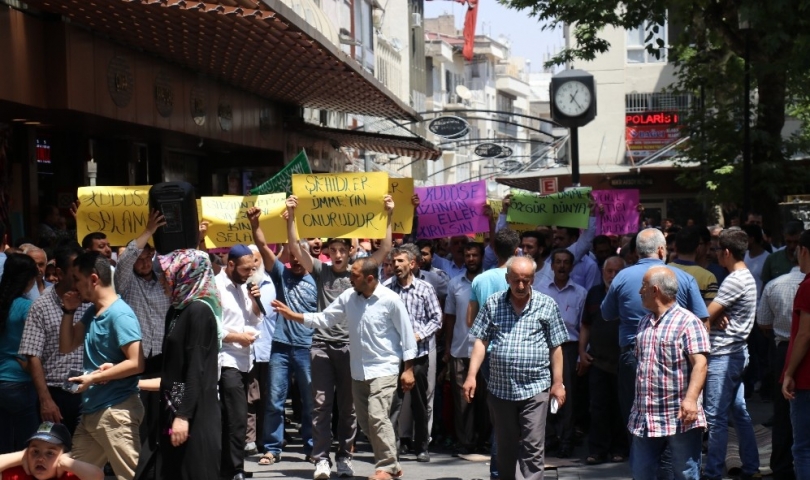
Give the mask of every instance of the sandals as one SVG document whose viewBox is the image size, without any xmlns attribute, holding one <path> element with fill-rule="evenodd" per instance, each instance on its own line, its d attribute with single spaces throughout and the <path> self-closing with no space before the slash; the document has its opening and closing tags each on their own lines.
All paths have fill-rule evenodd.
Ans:
<svg viewBox="0 0 810 480">
<path fill-rule="evenodd" d="M 586 459 L 586 464 L 589 465 L 597 465 L 603 463 L 605 460 L 605 456 L 601 455 L 589 455 Z"/>
<path fill-rule="evenodd" d="M 402 470 L 401 470 L 395 474 L 390 473 L 382 470 L 376 470 L 374 475 L 368 477 L 368 480 L 392 480 L 402 478 L 403 474 Z"/>
<path fill-rule="evenodd" d="M 259 465 L 267 466 L 272 465 L 279 461 L 280 461 L 280 457 L 277 457 L 273 454 L 268 452 L 262 455 L 258 462 Z"/>
</svg>

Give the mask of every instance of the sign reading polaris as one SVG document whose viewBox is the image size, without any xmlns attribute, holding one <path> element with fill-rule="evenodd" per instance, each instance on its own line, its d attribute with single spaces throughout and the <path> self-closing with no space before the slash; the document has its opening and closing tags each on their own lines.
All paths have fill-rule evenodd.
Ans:
<svg viewBox="0 0 810 480">
<path fill-rule="evenodd" d="M 440 137 L 448 139 L 455 139 L 463 137 L 469 133 L 469 124 L 462 118 L 454 116 L 442 116 L 434 119 L 429 123 L 428 128 L 432 133 Z"/>
<path fill-rule="evenodd" d="M 503 148 L 499 145 L 491 143 L 485 143 L 477 146 L 474 151 L 475 155 L 484 158 L 493 158 L 497 157 L 503 153 Z"/>
</svg>

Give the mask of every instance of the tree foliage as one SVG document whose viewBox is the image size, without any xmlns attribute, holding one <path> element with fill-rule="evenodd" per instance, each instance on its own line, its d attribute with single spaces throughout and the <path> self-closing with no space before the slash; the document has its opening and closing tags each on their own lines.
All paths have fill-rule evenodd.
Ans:
<svg viewBox="0 0 810 480">
<path fill-rule="evenodd" d="M 569 25 L 570 45 L 554 56 L 549 63 L 560 65 L 592 60 L 612 47 L 601 34 L 608 27 L 631 29 L 648 23 L 647 50 L 659 55 L 667 47 L 668 59 L 676 65 L 677 82 L 668 89 L 674 93 L 690 93 L 700 100 L 687 117 L 685 129 L 690 138 L 685 154 L 687 163 L 699 162 L 700 167 L 680 175 L 681 182 L 701 189 L 706 199 L 715 202 L 740 205 L 747 194 L 772 225 L 778 222 L 777 203 L 782 195 L 803 191 L 810 182 L 807 169 L 789 160 L 799 152 L 810 152 L 810 4 L 809 0 L 499 0 L 506 6 L 525 11 L 543 22 L 546 28 Z M 744 76 L 746 50 L 749 58 L 752 91 L 751 138 L 754 184 L 751 192 L 742 192 L 742 171 Z M 658 38 L 653 28 L 666 22 L 671 27 L 682 26 L 680 34 L 669 38 L 669 46 L 651 40 Z M 802 123 L 798 133 L 783 139 L 786 115 Z"/>
</svg>

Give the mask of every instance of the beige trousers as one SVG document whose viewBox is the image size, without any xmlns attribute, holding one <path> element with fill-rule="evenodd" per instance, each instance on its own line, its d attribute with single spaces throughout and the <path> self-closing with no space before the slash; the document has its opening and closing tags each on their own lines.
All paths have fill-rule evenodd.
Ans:
<svg viewBox="0 0 810 480">
<path fill-rule="evenodd" d="M 353 380 L 353 396 L 356 414 L 359 425 L 370 441 L 373 451 L 377 470 L 382 470 L 391 474 L 397 474 L 401 469 L 398 459 L 395 433 L 390 418 L 392 400 L 397 388 L 399 375 L 392 375 L 364 381 Z"/>
</svg>

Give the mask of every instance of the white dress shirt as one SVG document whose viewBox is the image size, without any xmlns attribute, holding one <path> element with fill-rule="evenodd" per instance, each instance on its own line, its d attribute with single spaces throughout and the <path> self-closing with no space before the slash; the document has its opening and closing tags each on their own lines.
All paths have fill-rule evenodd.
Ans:
<svg viewBox="0 0 810 480">
<path fill-rule="evenodd" d="M 378 284 L 372 295 L 366 298 L 352 288 L 345 291 L 340 295 L 321 313 L 304 313 L 304 325 L 311 328 L 329 328 L 338 323 L 345 322 L 349 331 L 350 345 L 350 365 L 351 375 L 354 380 L 362 381 L 399 374 L 400 362 L 415 358 L 417 350 L 416 341 L 406 308 L 398 295 L 389 289 Z"/>
<path fill-rule="evenodd" d="M 579 332 L 586 298 L 588 292 L 569 278 L 568 282 L 561 290 L 556 284 L 553 279 L 538 285 L 533 283 L 534 289 L 552 298 L 557 304 L 568 333 L 568 341 L 579 341 Z"/>
<path fill-rule="evenodd" d="M 258 331 L 256 327 L 261 323 L 261 318 L 253 313 L 253 301 L 249 295 L 245 284 L 236 285 L 228 276 L 224 267 L 215 278 L 218 290 L 220 294 L 222 306 L 222 329 L 225 334 L 250 332 L 255 335 Z M 219 355 L 220 366 L 235 368 L 242 372 L 248 372 L 252 366 L 251 349 L 234 342 L 223 342 Z"/>
</svg>

